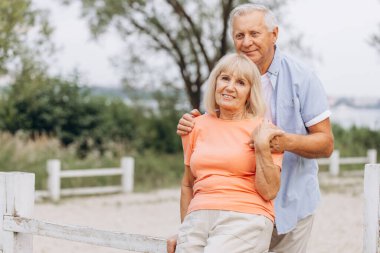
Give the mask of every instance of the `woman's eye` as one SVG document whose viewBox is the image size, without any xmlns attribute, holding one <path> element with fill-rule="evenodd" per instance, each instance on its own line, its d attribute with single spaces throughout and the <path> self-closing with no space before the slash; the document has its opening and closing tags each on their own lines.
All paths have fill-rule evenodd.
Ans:
<svg viewBox="0 0 380 253">
<path fill-rule="evenodd" d="M 227 76 L 223 76 L 222 75 L 221 80 L 228 81 L 229 79 L 229 77 Z"/>
<path fill-rule="evenodd" d="M 245 84 L 246 83 L 242 80 L 239 80 L 238 83 L 239 85 L 244 86 Z"/>
</svg>

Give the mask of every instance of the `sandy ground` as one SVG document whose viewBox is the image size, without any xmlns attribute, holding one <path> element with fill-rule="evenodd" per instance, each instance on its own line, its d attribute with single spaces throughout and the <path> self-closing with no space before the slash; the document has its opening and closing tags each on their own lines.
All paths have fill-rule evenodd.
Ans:
<svg viewBox="0 0 380 253">
<path fill-rule="evenodd" d="M 92 197 L 69 198 L 62 201 L 58 204 L 46 203 L 36 203 L 34 218 L 55 223 L 87 226 L 99 229 L 164 237 L 175 234 L 179 225 L 179 189 L 166 189 L 154 192 L 123 195 L 124 194 Z M 322 202 L 316 214 L 314 225 L 307 253 L 329 253 L 334 252 L 357 253 L 362 251 L 363 237 L 363 185 L 362 174 L 347 175 L 337 178 L 332 178 L 325 174 L 320 174 L 320 181 L 322 192 Z M 35 236 L 34 241 L 34 253 L 41 253 L 105 253 L 127 252 L 120 250 L 95 246 L 44 237 Z"/>
</svg>

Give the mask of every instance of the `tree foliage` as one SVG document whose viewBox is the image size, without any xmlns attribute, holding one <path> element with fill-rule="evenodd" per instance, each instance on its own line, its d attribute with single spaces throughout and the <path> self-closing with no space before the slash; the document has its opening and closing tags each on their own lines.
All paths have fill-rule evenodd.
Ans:
<svg viewBox="0 0 380 253">
<path fill-rule="evenodd" d="M 0 99 L 0 130 L 14 134 L 24 132 L 34 139 L 40 136 L 48 136 L 58 138 L 64 146 L 74 143 L 78 146 L 78 153 L 82 158 L 90 151 L 97 150 L 102 153 L 107 150 L 107 145 L 112 142 L 121 144 L 128 150 L 134 150 L 142 152 L 148 149 L 165 153 L 177 153 L 181 148 L 180 138 L 176 134 L 176 123 L 183 111 L 175 108 L 178 101 L 178 91 L 171 88 L 156 91 L 153 96 L 158 106 L 154 108 L 138 105 L 127 105 L 121 98 L 93 95 L 89 88 L 79 86 L 79 81 L 75 78 L 67 80 L 60 77 L 50 77 L 45 75 L 44 71 L 33 65 L 23 64 L 24 67 L 15 78 L 15 82 L 4 90 Z"/>
<path fill-rule="evenodd" d="M 183 83 L 191 104 L 193 108 L 199 108 L 201 97 L 201 88 L 217 60 L 223 55 L 230 50 L 231 46 L 228 39 L 228 16 L 231 10 L 237 5 L 249 1 L 229 0 L 201 1 L 169 0 L 151 0 L 147 1 L 141 0 L 81 0 L 83 16 L 88 20 L 91 31 L 96 38 L 111 29 L 116 30 L 127 46 L 126 53 L 122 54 L 124 58 L 120 64 L 125 68 L 127 86 L 143 85 L 150 86 L 168 82 L 175 84 Z M 281 17 L 280 12 L 285 5 L 287 1 L 272 0 L 263 2 Z M 299 47 L 301 37 L 294 37 L 293 44 L 296 43 Z M 60 0 L 68 3 L 77 1 L 71 0 Z M 148 76 L 142 77 L 144 72 Z M 174 70 L 171 66 L 175 66 Z"/>
<path fill-rule="evenodd" d="M 1 0 L 0 5 L 0 77 L 8 73 L 17 66 L 28 60 L 35 59 L 43 55 L 48 55 L 55 50 L 49 39 L 52 32 L 52 28 L 49 25 L 46 12 L 34 8 L 32 4 L 32 0 Z"/>
</svg>

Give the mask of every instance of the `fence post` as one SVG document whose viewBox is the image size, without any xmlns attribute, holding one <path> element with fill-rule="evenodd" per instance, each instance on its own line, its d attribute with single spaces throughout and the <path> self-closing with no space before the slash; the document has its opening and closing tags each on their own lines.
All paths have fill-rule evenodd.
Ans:
<svg viewBox="0 0 380 253">
<path fill-rule="evenodd" d="M 61 164 L 60 160 L 57 159 L 47 160 L 48 183 L 47 186 L 50 199 L 56 202 L 60 200 L 60 194 L 61 182 L 60 178 Z"/>
<path fill-rule="evenodd" d="M 123 157 L 121 161 L 122 177 L 122 188 L 124 193 L 129 193 L 133 191 L 134 185 L 134 158 L 130 157 Z"/>
<path fill-rule="evenodd" d="M 377 150 L 375 149 L 371 149 L 367 151 L 367 155 L 368 163 L 371 164 L 376 164 L 377 160 Z"/>
<path fill-rule="evenodd" d="M 3 215 L 28 217 L 32 216 L 34 205 L 34 187 L 35 177 L 33 173 L 10 172 L 2 172 L 0 175 L 0 248 L 0 252 L 7 253 L 33 253 L 33 235 L 3 231 Z"/>
<path fill-rule="evenodd" d="M 340 154 L 339 150 L 334 150 L 330 158 L 329 171 L 332 176 L 338 176 L 339 174 L 339 160 Z"/>
<path fill-rule="evenodd" d="M 364 185 L 364 232 L 363 253 L 379 253 L 379 234 L 380 202 L 380 164 L 365 164 Z"/>
</svg>

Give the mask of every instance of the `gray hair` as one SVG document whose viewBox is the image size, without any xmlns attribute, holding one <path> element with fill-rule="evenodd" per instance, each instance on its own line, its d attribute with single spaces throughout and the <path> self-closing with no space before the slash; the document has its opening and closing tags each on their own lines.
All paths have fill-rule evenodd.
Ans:
<svg viewBox="0 0 380 253">
<path fill-rule="evenodd" d="M 240 16 L 245 15 L 254 11 L 259 11 L 264 13 L 265 14 L 264 18 L 267 28 L 270 32 L 274 30 L 274 28 L 278 26 L 278 22 L 276 17 L 272 11 L 264 5 L 248 3 L 246 4 L 239 5 L 233 9 L 230 13 L 229 18 L 228 25 L 231 36 L 233 35 L 232 26 L 233 20 L 236 16 Z"/>
</svg>

